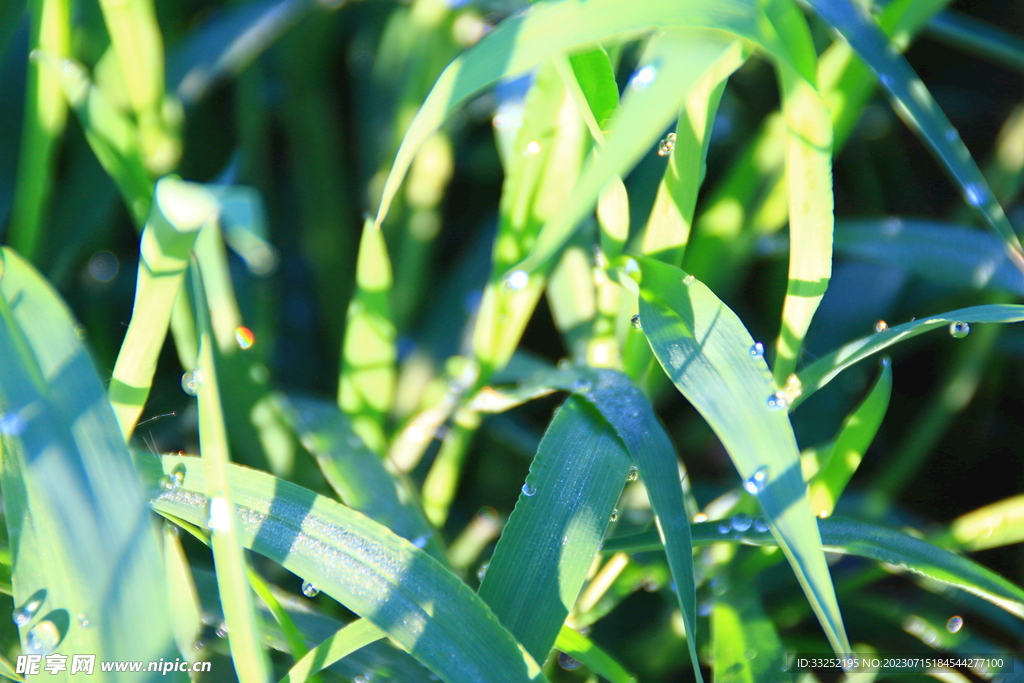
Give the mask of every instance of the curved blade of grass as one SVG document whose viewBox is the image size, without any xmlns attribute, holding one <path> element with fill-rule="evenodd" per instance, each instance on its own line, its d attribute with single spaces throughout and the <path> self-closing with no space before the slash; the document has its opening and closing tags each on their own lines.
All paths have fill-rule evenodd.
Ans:
<svg viewBox="0 0 1024 683">
<path fill-rule="evenodd" d="M 754 352 L 754 342 L 738 317 L 706 287 L 677 268 L 649 259 L 642 259 L 641 322 L 656 357 L 679 390 L 705 418 L 724 445 L 745 484 L 756 495 L 830 642 L 837 652 L 850 651 L 802 474 L 796 441 L 785 410 L 769 408 L 769 402 L 779 400 L 762 355 Z"/>
<path fill-rule="evenodd" d="M 146 168 L 138 146 L 138 133 L 134 123 L 110 101 L 108 97 L 91 82 L 84 67 L 75 61 L 41 53 L 38 58 L 43 66 L 58 74 L 65 97 L 76 113 L 89 144 L 100 163 L 116 184 L 134 222 L 140 228 L 145 224 L 153 193 L 153 183 Z"/>
<path fill-rule="evenodd" d="M 196 661 L 197 653 L 195 646 L 203 627 L 201 605 L 187 557 L 178 537 L 178 527 L 165 522 L 163 537 L 163 549 L 165 576 L 173 629 L 178 649 L 186 659 L 192 662 Z"/>
<path fill-rule="evenodd" d="M 864 454 L 871 444 L 886 413 L 892 389 L 892 374 L 891 363 L 884 359 L 881 372 L 867 396 L 844 421 L 835 440 L 819 458 L 822 464 L 810 484 L 811 509 L 821 516 L 828 516 L 833 512 L 841 494 L 859 465 Z"/>
<path fill-rule="evenodd" d="M 95 653 L 100 660 L 174 659 L 175 647 L 159 548 L 143 490 L 96 372 L 66 307 L 46 282 L 15 252 L 4 248 L 0 291 L 0 400 L 3 452 L 2 484 L 4 509 L 13 562 L 12 580 L 15 606 L 21 608 L 39 599 L 20 628 L 24 653 L 39 653 L 39 647 L 28 648 L 30 633 L 43 649 L 61 654 Z M 147 675 L 118 674 L 118 680 L 147 681 Z M 100 680 L 115 679 L 97 671 Z"/>
<path fill-rule="evenodd" d="M 67 119 L 67 103 L 61 90 L 59 75 L 30 57 L 25 95 L 25 111 L 23 119 L 16 183 L 6 241 L 30 261 L 37 260 L 45 235 L 47 208 L 53 184 L 56 156 Z M 40 0 L 31 4 L 31 48 L 52 55 L 67 55 L 71 53 L 69 0 Z"/>
<path fill-rule="evenodd" d="M 958 517 L 950 524 L 949 539 L 958 546 L 970 550 L 981 550 L 1024 542 L 1024 495 L 1018 495 L 987 505 Z"/>
<path fill-rule="evenodd" d="M 846 368 L 871 355 L 902 341 L 941 327 L 947 327 L 956 322 L 977 323 L 1010 323 L 1024 321 L 1024 305 L 1002 304 L 994 304 L 959 309 L 895 326 L 845 345 L 801 370 L 798 375 L 803 392 L 790 402 L 789 409 L 793 409 L 809 396 L 825 385 Z"/>
<path fill-rule="evenodd" d="M 595 406 L 625 445 L 645 485 L 656 519 L 658 532 L 664 540 L 670 567 L 682 613 L 693 667 L 698 681 L 702 680 L 696 650 L 696 595 L 692 550 L 689 540 L 689 516 L 684 497 L 688 491 L 680 480 L 680 465 L 671 441 L 659 421 L 649 401 L 625 374 L 609 369 L 578 368 L 550 372 L 538 378 L 541 385 L 576 392 Z M 526 389 L 527 393 L 537 394 L 536 390 Z"/>
<path fill-rule="evenodd" d="M 109 397 L 125 439 L 130 439 L 148 397 L 160 352 L 165 340 L 175 300 L 181 288 L 191 251 L 199 230 L 217 213 L 217 203 L 212 194 L 200 186 L 173 178 L 165 178 L 157 183 L 150 216 L 142 235 L 133 314 L 119 352 L 108 390 Z"/>
<path fill-rule="evenodd" d="M 1024 589 L 972 560 L 906 534 L 873 524 L 839 517 L 818 520 L 823 547 L 828 551 L 862 557 L 897 566 L 919 575 L 959 588 L 1000 607 L 1008 612 L 1024 618 Z M 704 545 L 726 541 L 733 541 L 753 545 L 775 546 L 778 542 L 769 531 L 759 532 L 752 526 L 748 532 L 730 531 L 723 535 L 718 521 L 695 524 L 691 527 L 694 545 Z M 659 539 L 653 531 L 607 540 L 602 550 L 606 553 L 623 551 L 634 552 L 657 550 L 661 548 Z"/>
<path fill-rule="evenodd" d="M 316 459 L 326 479 L 345 504 L 387 527 L 444 563 L 444 552 L 416 501 L 411 485 L 388 472 L 382 459 L 371 451 L 349 426 L 345 417 L 335 405 L 319 400 L 291 395 L 285 400 L 284 413 L 304 446 Z"/>
<path fill-rule="evenodd" d="M 366 619 L 357 619 L 342 628 L 295 663 L 289 671 L 280 679 L 279 683 L 304 683 L 317 673 L 357 650 L 384 637 L 385 633 Z"/>
<path fill-rule="evenodd" d="M 603 132 L 609 130 L 612 119 L 619 103 L 619 92 L 612 63 L 607 52 L 603 46 L 598 45 L 594 49 L 572 55 L 568 58 L 573 72 L 599 130 Z"/>
<path fill-rule="evenodd" d="M 537 661 L 546 659 L 585 581 L 627 477 L 631 461 L 615 431 L 584 401 L 572 395 L 557 411 L 537 451 L 518 502 L 496 546 L 478 593 L 503 623 Z"/>
<path fill-rule="evenodd" d="M 586 166 L 570 197 L 543 227 L 528 257 L 517 266 L 528 273 L 544 264 L 563 246 L 582 219 L 593 209 L 603 189 L 617 177 L 624 177 L 650 148 L 677 114 L 681 105 L 690 91 L 705 73 L 720 63 L 727 73 L 739 67 L 746 57 L 740 42 L 719 32 L 675 28 L 666 30 L 652 39 L 628 87 L 620 110 L 612 123 L 613 130 L 606 138 L 603 149 Z"/>
<path fill-rule="evenodd" d="M 238 510 L 237 531 L 243 545 L 279 563 L 382 629 L 389 637 L 444 680 L 454 683 L 488 681 L 544 681 L 534 659 L 525 653 L 478 596 L 430 556 L 381 525 L 347 507 L 271 475 L 228 464 L 233 500 Z M 185 467 L 183 482 L 177 489 L 160 493 L 151 503 L 156 510 L 202 526 L 208 514 L 203 469 L 199 461 L 179 456 L 163 456 L 164 471 Z"/>
<path fill-rule="evenodd" d="M 714 679 L 716 683 L 776 683 L 786 668 L 785 652 L 774 625 L 764 612 L 755 588 L 748 579 L 736 576 L 728 578 L 718 577 L 718 584 L 711 616 Z M 756 653 L 755 657 L 748 656 L 752 652 Z"/>
<path fill-rule="evenodd" d="M 502 79 L 524 73 L 557 53 L 615 36 L 626 37 L 636 36 L 656 26 L 671 26 L 722 30 L 756 42 L 761 37 L 757 19 L 759 12 L 756 3 L 749 0 L 688 0 L 684 2 L 657 0 L 637 4 L 623 0 L 567 0 L 560 2 L 537 3 L 518 15 L 505 20 L 476 45 L 449 65 L 439 78 L 407 131 L 385 184 L 375 223 L 380 226 L 419 147 L 457 107 L 482 89 Z"/>
<path fill-rule="evenodd" d="M 247 564 L 237 527 L 236 509 L 228 483 L 229 450 L 214 356 L 216 343 L 214 338 L 198 263 L 193 260 L 191 271 L 199 339 L 198 362 L 193 381 L 198 383 L 199 436 L 208 505 L 206 521 L 198 524 L 210 529 L 214 563 L 220 597 L 228 630 L 228 639 L 235 670 L 241 683 L 268 683 L 271 671 L 269 659 L 261 644 L 261 638 L 256 620 L 254 602 L 247 580 Z"/>
<path fill-rule="evenodd" d="M 280 628 L 289 653 L 296 663 L 308 653 L 302 634 L 295 625 L 270 586 L 259 574 L 250 567 L 246 573 L 249 584 Z M 314 671 L 309 678 L 313 683 L 320 683 L 320 678 Z"/>
<path fill-rule="evenodd" d="M 958 12 L 944 11 L 931 20 L 926 29 L 928 36 L 952 46 L 960 51 L 973 53 L 983 58 L 1019 71 L 1024 71 L 1024 40 L 995 26 Z"/>
<path fill-rule="evenodd" d="M 338 389 L 338 404 L 351 420 L 351 428 L 373 452 L 383 453 L 386 446 L 385 419 L 394 402 L 397 352 L 395 342 L 395 328 L 391 319 L 389 299 L 392 283 L 391 264 L 382 232 L 367 219 L 364 224 L 356 265 L 356 286 L 348 307 Z"/>
<path fill-rule="evenodd" d="M 587 667 L 594 673 L 606 679 L 612 683 L 635 683 L 636 679 L 618 662 L 610 655 L 585 636 L 568 627 L 564 626 L 560 630 L 554 647 L 577 660 Z"/>
<path fill-rule="evenodd" d="M 810 4 L 821 17 L 843 35 L 858 54 L 871 68 L 898 104 L 897 111 L 932 150 L 958 185 L 967 203 L 980 211 L 988 224 L 1003 240 L 1015 265 L 1024 272 L 1024 251 L 1003 210 L 955 129 L 935 102 L 926 87 L 900 53 L 891 47 L 886 36 L 870 18 L 850 0 L 808 0 Z"/>
<path fill-rule="evenodd" d="M 835 234 L 835 248 L 837 253 L 872 262 L 890 264 L 906 268 L 918 276 L 938 284 L 968 289 L 998 289 L 1024 296 L 1024 276 L 1007 256 L 1004 244 L 997 236 L 964 226 L 934 221 L 898 218 L 860 221 L 845 221 L 837 227 Z"/>
<path fill-rule="evenodd" d="M 832 177 L 832 130 L 828 108 L 819 94 L 788 65 L 780 64 L 778 68 L 783 94 L 783 110 L 787 125 L 786 171 L 789 205 L 790 254 L 787 291 L 784 302 L 773 370 L 774 379 L 781 386 L 795 370 L 800 350 L 814 314 L 827 288 L 832 268 L 833 210 Z M 809 32 L 804 26 L 809 43 Z"/>
</svg>

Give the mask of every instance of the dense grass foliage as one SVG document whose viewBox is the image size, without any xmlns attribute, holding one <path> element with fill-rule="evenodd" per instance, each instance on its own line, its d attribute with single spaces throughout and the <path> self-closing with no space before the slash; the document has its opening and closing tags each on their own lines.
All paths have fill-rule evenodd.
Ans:
<svg viewBox="0 0 1024 683">
<path fill-rule="evenodd" d="M 1021 393 L 1024 250 L 1018 237 L 1024 176 L 1024 12 L 1013 2 L 794 0 L 427 0 L 175 2 L 168 0 L 9 0 L 0 7 L 0 222 L 4 227 L 0 267 L 0 585 L 12 617 L 0 622 L 0 676 L 75 679 L 73 656 L 95 655 L 95 679 L 319 683 L 554 681 L 770 683 L 895 680 L 1019 680 L 1024 627 Z M 902 664 L 849 671 L 798 662 L 805 656 L 902 657 Z M 107 671 L 108 662 L 141 662 L 140 671 Z"/>
</svg>

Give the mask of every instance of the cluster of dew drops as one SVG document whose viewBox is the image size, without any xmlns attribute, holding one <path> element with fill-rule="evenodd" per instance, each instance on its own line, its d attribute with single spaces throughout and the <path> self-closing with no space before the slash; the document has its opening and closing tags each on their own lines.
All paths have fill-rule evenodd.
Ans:
<svg viewBox="0 0 1024 683">
<path fill-rule="evenodd" d="M 26 654 L 39 655 L 47 655 L 54 651 L 62 639 L 62 632 L 52 620 L 44 618 L 29 629 L 26 635 L 25 646 Z M 25 604 L 12 612 L 12 621 L 19 628 L 26 627 L 39 612 L 45 600 L 45 591 L 39 591 L 31 596 Z M 85 613 L 79 613 L 75 619 L 81 628 L 88 628 L 92 625 Z"/>
</svg>

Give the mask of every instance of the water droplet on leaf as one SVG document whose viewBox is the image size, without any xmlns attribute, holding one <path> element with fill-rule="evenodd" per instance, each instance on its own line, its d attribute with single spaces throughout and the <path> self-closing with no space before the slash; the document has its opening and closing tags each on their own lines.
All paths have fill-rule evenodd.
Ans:
<svg viewBox="0 0 1024 683">
<path fill-rule="evenodd" d="M 613 509 L 613 510 L 610 517 L 610 522 L 615 522 L 618 520 L 619 514 L 617 509 Z"/>
<path fill-rule="evenodd" d="M 787 407 L 787 402 L 785 394 L 782 390 L 768 396 L 766 403 L 769 410 L 778 411 L 785 410 Z"/>
<path fill-rule="evenodd" d="M 966 337 L 970 333 L 971 329 L 969 323 L 965 322 L 958 322 L 960 321 L 951 323 L 948 329 L 950 335 L 954 338 L 958 339 Z"/>
<path fill-rule="evenodd" d="M 487 571 L 489 567 L 489 562 L 485 562 L 478 568 L 477 573 L 477 577 L 479 582 L 483 581 L 486 575 Z"/>
<path fill-rule="evenodd" d="M 181 385 L 184 392 L 190 396 L 196 396 L 202 381 L 202 374 L 200 370 L 197 369 L 192 371 L 184 373 L 181 380 Z"/>
<path fill-rule="evenodd" d="M 751 528 L 752 520 L 750 516 L 744 513 L 739 513 L 732 518 L 731 525 L 732 529 L 739 532 L 745 532 Z"/>
<path fill-rule="evenodd" d="M 631 318 L 630 322 L 631 326 L 635 329 L 642 329 L 641 319 L 639 314 L 634 314 Z"/>
<path fill-rule="evenodd" d="M 756 495 L 761 492 L 767 483 L 769 472 L 768 466 L 762 466 L 755 471 L 743 484 L 745 490 L 752 495 Z"/>
<path fill-rule="evenodd" d="M 664 157 L 671 154 L 675 147 L 677 137 L 675 132 L 668 134 L 665 139 L 660 141 L 658 151 L 658 155 Z"/>
<path fill-rule="evenodd" d="M 631 466 L 628 472 L 627 477 L 627 482 L 634 482 L 638 480 L 639 474 L 638 470 L 636 466 Z"/>
<path fill-rule="evenodd" d="M 756 357 L 763 357 L 764 350 L 763 343 L 757 342 L 750 347 L 749 352 L 751 356 Z"/>
<path fill-rule="evenodd" d="M 26 639 L 26 650 L 28 654 L 43 655 L 47 655 L 55 650 L 61 639 L 61 635 L 55 623 L 49 620 L 44 620 L 28 631 Z"/>
<path fill-rule="evenodd" d="M 536 492 L 536 488 L 527 482 L 528 483 L 524 483 L 521 489 L 523 495 L 528 497 L 532 497 Z"/>
<path fill-rule="evenodd" d="M 767 521 L 762 518 L 756 518 L 753 523 L 754 530 L 762 533 L 770 531 L 770 527 Z"/>
<path fill-rule="evenodd" d="M 235 333 L 236 342 L 239 348 L 243 350 L 248 350 L 254 345 L 255 341 L 254 333 L 248 328 L 244 326 L 240 326 L 236 328 Z"/>
<path fill-rule="evenodd" d="M 887 323 L 883 320 L 878 320 L 875 325 L 875 332 L 882 332 L 888 329 Z"/>
<path fill-rule="evenodd" d="M 560 652 L 559 655 L 558 660 L 560 667 L 566 670 L 574 670 L 579 669 L 582 665 L 582 663 L 564 652 Z"/>
<path fill-rule="evenodd" d="M 77 615 L 77 621 L 82 628 L 88 628 L 91 622 L 90 622 L 85 613 L 81 613 Z"/>
<path fill-rule="evenodd" d="M 956 633 L 960 631 L 964 624 L 964 620 L 959 616 L 953 616 L 947 621 L 946 626 L 947 631 L 951 633 Z"/>
<path fill-rule="evenodd" d="M 696 282 L 696 278 L 692 275 L 687 275 L 682 279 L 682 283 L 687 286 L 691 286 Z"/>
<path fill-rule="evenodd" d="M 529 274 L 522 270 L 515 270 L 506 277 L 503 284 L 506 289 L 512 291 L 517 291 L 522 289 L 528 285 L 529 281 Z"/>
<path fill-rule="evenodd" d="M 25 626 L 38 612 L 45 598 L 45 592 L 40 591 L 33 595 L 29 599 L 22 607 L 15 610 L 12 614 L 12 618 L 15 625 L 19 627 Z"/>
<path fill-rule="evenodd" d="M 301 589 L 302 592 L 306 597 L 313 598 L 320 594 L 320 589 L 313 583 L 309 581 L 304 580 L 302 584 Z"/>
</svg>

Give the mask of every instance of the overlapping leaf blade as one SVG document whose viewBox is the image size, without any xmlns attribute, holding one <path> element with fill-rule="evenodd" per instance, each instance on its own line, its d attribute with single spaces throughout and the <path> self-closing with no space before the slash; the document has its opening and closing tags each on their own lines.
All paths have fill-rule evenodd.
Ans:
<svg viewBox="0 0 1024 683">
<path fill-rule="evenodd" d="M 795 437 L 785 411 L 769 407 L 769 398 L 774 398 L 776 388 L 760 353 L 740 320 L 709 289 L 677 268 L 644 258 L 640 307 L 642 324 L 656 357 L 683 395 L 695 406 L 719 437 L 740 474 L 757 497 L 812 606 L 837 653 L 850 651 L 802 474 Z"/>
<path fill-rule="evenodd" d="M 0 397 L 3 413 L 3 488 L 5 512 L 14 563 L 12 580 L 16 605 L 22 608 L 32 595 L 42 600 L 21 628 L 23 643 L 34 637 L 35 644 L 27 652 L 71 654 L 94 653 L 101 661 L 174 658 L 175 650 L 158 543 L 146 504 L 146 499 L 106 395 L 66 308 L 48 284 L 11 250 L 4 250 L 0 298 Z M 119 680 L 147 681 L 161 674 L 119 674 Z M 98 671 L 100 679 L 114 679 Z"/>
<path fill-rule="evenodd" d="M 544 681 L 533 658 L 526 654 L 477 595 L 435 560 L 409 542 L 357 512 L 300 487 L 255 470 L 229 465 L 229 482 L 236 508 L 238 534 L 246 547 L 277 562 L 307 580 L 383 630 L 390 638 L 446 681 L 473 683 L 480 681 Z M 161 459 L 166 472 L 185 467 L 182 486 L 159 494 L 151 504 L 159 511 L 198 525 L 208 516 L 202 469 L 199 460 L 167 455 Z"/>
</svg>

